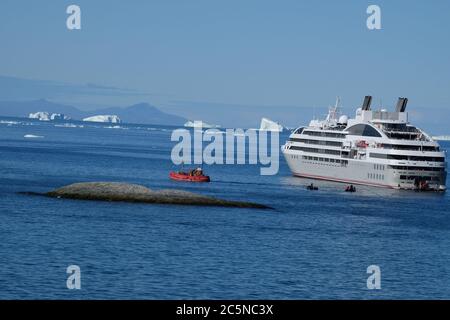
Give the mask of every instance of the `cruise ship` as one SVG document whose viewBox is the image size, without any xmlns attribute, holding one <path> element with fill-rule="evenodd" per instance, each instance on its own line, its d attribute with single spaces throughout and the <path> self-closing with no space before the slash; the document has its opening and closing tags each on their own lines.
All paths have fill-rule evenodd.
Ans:
<svg viewBox="0 0 450 320">
<path fill-rule="evenodd" d="M 282 147 L 282 151 L 293 175 L 301 177 L 341 182 L 349 184 L 357 184 L 398 189 L 406 189 L 444 191 L 446 187 L 446 152 L 442 150 L 437 142 L 425 132 L 409 123 L 406 109 L 408 98 L 399 98 L 394 112 L 385 109 L 371 110 L 372 96 L 366 96 L 361 107 L 356 110 L 355 118 L 350 118 L 339 113 L 339 98 L 334 106 L 330 108 L 325 120 L 312 120 L 308 126 L 296 128 Z"/>
</svg>

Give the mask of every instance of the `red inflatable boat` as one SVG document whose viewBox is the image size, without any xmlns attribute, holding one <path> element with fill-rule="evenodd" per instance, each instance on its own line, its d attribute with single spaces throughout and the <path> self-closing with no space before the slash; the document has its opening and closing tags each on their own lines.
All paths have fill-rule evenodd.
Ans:
<svg viewBox="0 0 450 320">
<path fill-rule="evenodd" d="M 183 172 L 170 172 L 169 177 L 174 180 L 180 181 L 199 182 L 210 182 L 210 177 L 202 174 L 200 175 L 190 175 L 189 173 Z"/>
</svg>

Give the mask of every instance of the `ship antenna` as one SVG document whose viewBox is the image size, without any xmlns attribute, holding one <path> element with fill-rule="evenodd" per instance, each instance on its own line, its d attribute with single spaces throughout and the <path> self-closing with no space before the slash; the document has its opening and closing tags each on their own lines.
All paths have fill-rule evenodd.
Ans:
<svg viewBox="0 0 450 320">
<path fill-rule="evenodd" d="M 336 116 L 337 116 L 340 111 L 340 104 L 341 100 L 340 96 L 337 96 L 336 101 L 335 117 Z"/>
<path fill-rule="evenodd" d="M 335 106 L 336 110 L 339 108 L 340 101 L 340 97 L 338 95 L 336 98 Z"/>
</svg>

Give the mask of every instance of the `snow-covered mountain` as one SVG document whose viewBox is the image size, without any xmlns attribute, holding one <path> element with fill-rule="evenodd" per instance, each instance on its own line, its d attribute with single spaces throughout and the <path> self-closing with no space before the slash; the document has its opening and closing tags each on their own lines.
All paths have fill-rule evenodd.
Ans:
<svg viewBox="0 0 450 320">
<path fill-rule="evenodd" d="M 147 103 L 136 104 L 128 107 L 116 107 L 104 108 L 91 111 L 82 111 L 75 107 L 49 101 L 45 99 L 28 101 L 0 101 L 0 116 L 15 117 L 31 117 L 37 119 L 42 119 L 43 121 L 58 120 L 58 119 L 65 120 L 69 118 L 75 120 L 80 120 L 99 115 L 116 115 L 122 122 L 129 123 L 145 124 L 168 125 L 181 126 L 188 120 L 183 117 L 166 113 Z M 58 115 L 64 116 L 64 118 L 58 117 Z"/>
</svg>

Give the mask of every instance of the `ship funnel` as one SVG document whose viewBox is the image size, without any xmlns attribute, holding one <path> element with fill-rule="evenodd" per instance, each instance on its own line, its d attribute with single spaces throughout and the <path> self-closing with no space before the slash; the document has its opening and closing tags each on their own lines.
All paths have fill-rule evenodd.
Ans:
<svg viewBox="0 0 450 320">
<path fill-rule="evenodd" d="M 396 108 L 396 112 L 405 112 L 408 100 L 409 99 L 405 98 L 399 97 L 397 103 Z"/>
<path fill-rule="evenodd" d="M 361 108 L 363 110 L 370 110 L 371 100 L 372 102 L 372 96 L 365 96 L 363 104 Z"/>
</svg>

